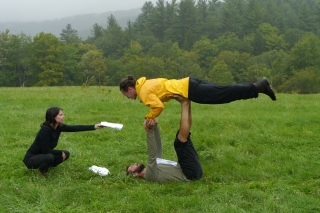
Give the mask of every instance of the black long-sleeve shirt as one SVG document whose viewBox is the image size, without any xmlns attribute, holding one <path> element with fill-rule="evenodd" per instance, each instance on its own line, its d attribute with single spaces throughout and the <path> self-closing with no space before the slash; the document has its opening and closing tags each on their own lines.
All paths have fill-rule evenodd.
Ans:
<svg viewBox="0 0 320 213">
<path fill-rule="evenodd" d="M 54 129 L 49 125 L 48 124 L 44 124 L 40 129 L 33 143 L 27 151 L 25 157 L 25 158 L 28 157 L 40 154 L 45 154 L 50 153 L 54 155 L 62 155 L 62 151 L 60 150 L 55 150 L 53 149 L 57 146 L 58 142 L 61 132 L 75 132 L 82 131 L 95 130 L 94 125 L 68 125 L 64 124 Z"/>
</svg>

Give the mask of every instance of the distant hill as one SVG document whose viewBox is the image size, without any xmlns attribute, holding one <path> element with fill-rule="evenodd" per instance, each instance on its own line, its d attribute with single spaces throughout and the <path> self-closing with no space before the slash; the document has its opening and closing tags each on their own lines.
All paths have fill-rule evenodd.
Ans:
<svg viewBox="0 0 320 213">
<path fill-rule="evenodd" d="M 121 27 L 124 28 L 127 26 L 127 23 L 130 19 L 133 23 L 138 16 L 141 12 L 141 9 L 130 9 L 132 10 L 120 11 L 108 12 L 97 14 L 89 14 L 79 15 L 52 20 L 48 21 L 36 22 L 18 22 L 4 23 L 0 23 L 0 32 L 2 32 L 9 28 L 11 34 L 19 34 L 22 32 L 33 37 L 40 32 L 51 33 L 59 37 L 62 29 L 66 28 L 67 24 L 71 24 L 72 28 L 78 31 L 78 35 L 84 40 L 91 35 L 91 30 L 93 29 L 93 25 L 96 23 L 100 25 L 105 29 L 107 25 L 107 18 L 112 14 L 116 19 Z"/>
</svg>

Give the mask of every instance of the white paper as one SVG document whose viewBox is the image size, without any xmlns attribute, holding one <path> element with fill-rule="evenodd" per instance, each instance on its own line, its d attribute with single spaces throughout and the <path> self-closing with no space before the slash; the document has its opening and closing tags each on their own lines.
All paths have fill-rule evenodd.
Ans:
<svg viewBox="0 0 320 213">
<path fill-rule="evenodd" d="M 93 171 L 95 173 L 99 174 L 101 176 L 105 176 L 109 174 L 110 173 L 108 169 L 104 167 L 99 167 L 94 165 L 90 167 L 89 166 L 89 170 Z"/>
<path fill-rule="evenodd" d="M 173 161 L 160 158 L 155 159 L 157 160 L 157 164 L 163 164 L 177 166 L 177 162 Z"/>
<path fill-rule="evenodd" d="M 103 121 L 105 122 L 101 122 L 100 125 L 103 126 L 118 129 L 116 130 L 121 130 L 123 126 L 123 124 L 113 123 L 107 122 Z"/>
</svg>

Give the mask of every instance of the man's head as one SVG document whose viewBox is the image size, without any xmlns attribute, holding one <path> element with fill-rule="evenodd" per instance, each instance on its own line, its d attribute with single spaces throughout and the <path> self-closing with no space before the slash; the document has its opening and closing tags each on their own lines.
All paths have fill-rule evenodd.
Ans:
<svg viewBox="0 0 320 213">
<path fill-rule="evenodd" d="M 131 165 L 126 167 L 126 170 L 127 174 L 131 174 L 135 177 L 142 177 L 143 179 L 144 175 L 144 172 L 145 168 L 144 164 L 139 164 L 135 163 Z"/>
</svg>

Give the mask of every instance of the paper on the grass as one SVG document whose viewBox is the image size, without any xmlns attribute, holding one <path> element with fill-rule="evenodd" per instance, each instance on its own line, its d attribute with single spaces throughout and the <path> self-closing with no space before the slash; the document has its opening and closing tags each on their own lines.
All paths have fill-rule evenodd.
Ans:
<svg viewBox="0 0 320 213">
<path fill-rule="evenodd" d="M 114 123 L 106 122 L 101 122 L 100 125 L 107 127 L 114 128 L 118 130 L 121 130 L 123 126 L 123 124 Z"/>
<path fill-rule="evenodd" d="M 95 173 L 99 174 L 101 176 L 105 176 L 109 174 L 109 170 L 108 169 L 104 167 L 99 167 L 94 165 L 90 167 L 89 166 L 89 170 L 93 171 Z"/>
<path fill-rule="evenodd" d="M 157 164 L 165 164 L 170 165 L 177 166 L 177 162 L 173 161 L 160 158 L 155 159 L 157 160 Z"/>
</svg>

